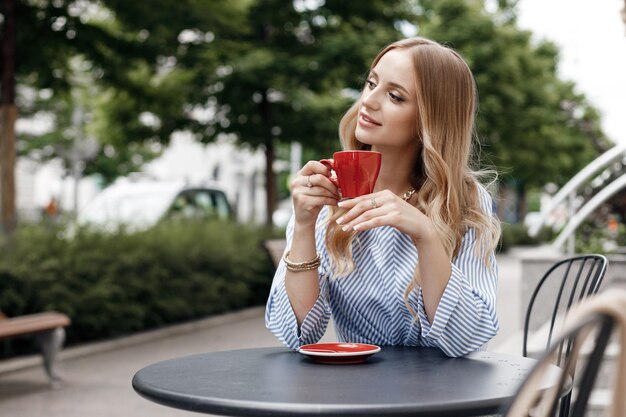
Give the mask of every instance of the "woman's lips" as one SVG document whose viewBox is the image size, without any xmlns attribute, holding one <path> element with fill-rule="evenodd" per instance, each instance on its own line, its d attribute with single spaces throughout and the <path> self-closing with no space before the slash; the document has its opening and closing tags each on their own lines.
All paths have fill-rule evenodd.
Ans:
<svg viewBox="0 0 626 417">
<path fill-rule="evenodd" d="M 369 116 L 363 113 L 359 113 L 359 124 L 360 124 L 364 126 L 381 126 L 382 124 L 377 121 Z"/>
</svg>

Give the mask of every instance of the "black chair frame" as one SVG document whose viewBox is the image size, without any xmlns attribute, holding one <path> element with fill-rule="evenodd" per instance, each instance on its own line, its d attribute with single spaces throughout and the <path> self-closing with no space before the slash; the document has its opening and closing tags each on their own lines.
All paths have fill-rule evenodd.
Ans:
<svg viewBox="0 0 626 417">
<path fill-rule="evenodd" d="M 557 262 L 547 271 L 539 281 L 530 299 L 525 317 L 523 339 L 523 356 L 528 357 L 528 345 L 530 322 L 534 306 L 543 287 L 548 281 L 555 278 L 555 271 L 564 270 L 554 302 L 550 319 L 549 331 L 546 343 L 546 349 L 550 347 L 557 319 L 560 312 L 566 313 L 572 305 L 589 296 L 597 293 L 607 270 L 608 261 L 605 256 L 597 254 L 587 254 L 567 258 Z M 556 346 L 557 355 L 555 363 L 560 366 L 564 358 L 568 358 L 571 354 L 572 340 L 563 337 Z M 571 399 L 571 393 L 567 393 L 560 401 L 560 416 L 565 417 L 569 415 Z M 571 283 L 568 295 L 565 287 L 567 283 Z"/>
<path fill-rule="evenodd" d="M 541 417 L 548 416 L 552 417 L 557 415 L 557 408 L 561 416 L 564 411 L 570 417 L 584 417 L 590 396 L 602 362 L 603 357 L 617 323 L 614 317 L 606 314 L 596 313 L 588 317 L 555 341 L 551 346 L 542 356 L 521 385 L 515 397 L 502 413 L 508 416 L 515 402 L 524 390 L 532 388 L 532 380 L 546 365 L 553 362 L 554 354 L 558 355 L 562 345 L 568 343 L 570 350 L 562 365 L 563 371 L 549 404 L 549 412 Z M 593 348 L 583 369 L 578 388 L 578 392 L 571 409 L 571 414 L 569 414 L 569 401 L 567 409 L 563 410 L 564 398 L 571 395 L 574 373 L 581 346 L 589 331 L 597 330 L 593 337 L 594 344 Z M 578 340 L 581 335 L 583 340 Z"/>
<path fill-rule="evenodd" d="M 562 311 L 567 312 L 572 305 L 590 295 L 597 293 L 602 282 L 607 269 L 608 261 L 604 255 L 594 254 L 589 254 L 567 258 L 555 263 L 543 276 L 539 281 L 530 298 L 525 317 L 523 339 L 523 356 L 528 357 L 528 342 L 530 322 L 531 317 L 535 303 L 540 292 L 545 283 L 553 277 L 553 272 L 561 268 L 565 268 L 565 272 L 562 278 L 553 306 L 549 331 L 546 348 L 551 345 L 551 341 L 560 307 L 562 307 L 561 302 L 564 297 L 565 288 L 569 278 L 573 275 L 574 280 L 571 290 L 567 296 L 566 294 L 567 302 Z M 561 343 L 557 364 L 559 364 L 563 356 L 562 347 L 563 343 Z M 565 357 L 570 352 L 565 351 Z M 588 267 L 584 275 L 585 267 Z"/>
</svg>

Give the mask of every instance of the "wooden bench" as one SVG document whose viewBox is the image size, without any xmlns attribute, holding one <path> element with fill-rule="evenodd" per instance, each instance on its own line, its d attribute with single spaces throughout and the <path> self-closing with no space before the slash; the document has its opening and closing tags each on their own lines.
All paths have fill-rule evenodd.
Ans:
<svg viewBox="0 0 626 417">
<path fill-rule="evenodd" d="M 9 318 L 5 317 L 0 313 L 0 339 L 6 339 L 24 336 L 35 336 L 40 347 L 45 371 L 53 384 L 58 383 L 60 379 L 53 369 L 54 361 L 56 355 L 63 345 L 65 340 L 65 327 L 70 326 L 71 320 L 64 314 L 56 312 L 44 312 L 40 313 Z"/>
</svg>

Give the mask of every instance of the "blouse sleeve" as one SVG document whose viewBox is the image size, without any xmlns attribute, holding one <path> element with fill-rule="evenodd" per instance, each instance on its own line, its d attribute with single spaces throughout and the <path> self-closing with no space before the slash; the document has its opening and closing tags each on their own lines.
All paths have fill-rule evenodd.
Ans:
<svg viewBox="0 0 626 417">
<path fill-rule="evenodd" d="M 450 278 L 437 308 L 432 325 L 429 321 L 424 308 L 423 296 L 420 288 L 418 303 L 418 317 L 421 327 L 421 335 L 429 345 L 437 346 L 448 356 L 457 357 L 479 349 L 498 333 L 499 327 L 496 311 L 497 269 L 494 251 L 488 256 L 489 262 L 485 264 L 481 251 L 475 247 L 480 244 L 473 229 L 469 229 L 465 234 L 458 254 L 451 264 L 452 270 Z M 481 187 L 481 205 L 485 212 L 493 214 L 490 195 Z"/>
<path fill-rule="evenodd" d="M 323 225 L 326 209 L 322 209 L 316 225 L 316 241 L 317 251 L 320 256 L 321 263 L 318 270 L 320 278 L 320 293 L 316 302 L 303 321 L 302 325 L 298 327 L 296 316 L 292 309 L 285 286 L 286 265 L 282 259 L 277 267 L 266 306 L 265 317 L 265 325 L 284 345 L 294 350 L 303 344 L 315 343 L 322 338 L 326 330 L 331 314 L 328 302 L 328 257 L 324 245 L 324 237 L 325 229 Z M 287 248 L 290 248 L 293 239 L 294 221 L 293 215 L 286 229 Z"/>
</svg>

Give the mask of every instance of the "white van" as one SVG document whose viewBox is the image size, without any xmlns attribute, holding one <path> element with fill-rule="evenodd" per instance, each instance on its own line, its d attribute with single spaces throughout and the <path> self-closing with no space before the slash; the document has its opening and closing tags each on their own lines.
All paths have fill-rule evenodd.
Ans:
<svg viewBox="0 0 626 417">
<path fill-rule="evenodd" d="M 215 184 L 207 185 L 189 185 L 182 181 L 131 180 L 121 179 L 102 191 L 78 213 L 77 221 L 78 225 L 87 225 L 106 230 L 115 230 L 123 226 L 131 231 L 144 230 L 155 225 L 163 219 L 190 218 L 207 219 L 211 218 L 224 219 L 233 218 L 233 211 L 223 190 Z"/>
</svg>

